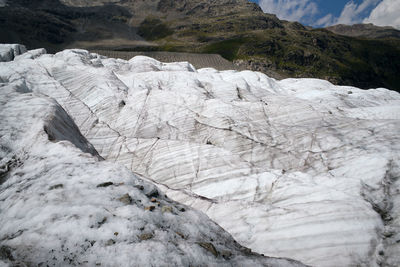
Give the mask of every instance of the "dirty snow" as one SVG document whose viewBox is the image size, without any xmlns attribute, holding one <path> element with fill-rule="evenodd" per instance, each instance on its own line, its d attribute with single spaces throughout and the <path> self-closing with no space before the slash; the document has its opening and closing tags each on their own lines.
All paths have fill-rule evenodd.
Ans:
<svg viewBox="0 0 400 267">
<path fill-rule="evenodd" d="M 91 146 L 108 162 L 100 162 L 107 166 L 113 162 L 124 165 L 137 175 L 127 174 L 124 183 L 137 181 L 137 176 L 157 184 L 169 197 L 202 211 L 231 234 L 243 245 L 270 256 L 292 258 L 314 266 L 348 266 L 353 265 L 376 266 L 398 266 L 400 262 L 400 200 L 399 193 L 400 123 L 399 118 L 400 94 L 382 88 L 371 90 L 335 86 L 326 81 L 313 79 L 291 79 L 277 81 L 257 72 L 217 71 L 213 69 L 196 69 L 186 62 L 165 64 L 146 57 L 136 57 L 129 61 L 105 58 L 82 50 L 66 50 L 55 55 L 48 55 L 37 51 L 31 56 L 21 56 L 8 63 L 0 63 L 0 78 L 4 85 L 19 84 L 18 91 L 48 97 L 62 106 L 89 142 L 71 142 L 82 150 L 95 154 Z M 123 193 L 119 186 L 112 189 L 111 198 Z M 80 184 L 82 174 L 77 174 L 71 184 Z M 85 172 L 85 168 L 81 165 L 72 168 L 77 172 Z M 71 140 L 58 133 L 54 140 Z M 48 164 L 60 165 L 56 159 L 48 158 Z M 102 205 L 117 205 L 108 198 Z M 62 141 L 45 145 L 59 146 Z M 76 199 L 86 199 L 83 194 Z M 45 146 L 36 144 L 37 149 Z"/>
<path fill-rule="evenodd" d="M 13 60 L 15 57 L 24 53 L 27 52 L 26 47 L 22 45 L 16 44 L 1 44 L 0 47 L 0 62 L 7 62 Z M 0 6 L 1 8 L 2 4 L 0 1 Z M 5 1 L 3 4 L 5 5 Z"/>
<path fill-rule="evenodd" d="M 304 266 L 299 263 L 289 260 L 268 258 L 254 253 L 238 244 L 230 235 L 201 212 L 171 200 L 153 185 L 140 179 L 125 167 L 103 159 L 81 133 L 72 119 L 56 100 L 40 91 L 39 87 L 56 94 L 60 86 L 40 64 L 25 56 L 18 59 L 25 67 L 37 65 L 32 71 L 38 74 L 26 72 L 21 75 L 37 75 L 36 79 L 22 78 L 18 70 L 22 65 L 11 63 L 0 63 L 0 251 L 0 266 L 275 266 Z M 37 82 L 44 82 L 36 88 Z M 46 74 L 48 79 L 41 80 Z"/>
</svg>

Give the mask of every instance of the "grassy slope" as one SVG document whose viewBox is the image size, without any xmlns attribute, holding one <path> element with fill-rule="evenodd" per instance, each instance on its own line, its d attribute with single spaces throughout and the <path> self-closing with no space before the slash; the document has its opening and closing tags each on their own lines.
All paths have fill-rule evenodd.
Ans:
<svg viewBox="0 0 400 267">
<path fill-rule="evenodd" d="M 251 68 L 266 72 L 271 70 L 283 77 L 313 77 L 327 79 L 336 84 L 352 85 L 363 88 L 384 87 L 400 91 L 400 39 L 373 40 L 347 37 L 334 34 L 326 30 L 310 30 L 298 23 L 281 21 L 272 15 L 264 14 L 259 10 L 244 7 L 227 13 L 226 8 L 217 15 L 198 14 L 173 17 L 152 15 L 137 25 L 130 25 L 131 15 L 125 8 L 112 5 L 92 8 L 74 8 L 62 6 L 54 0 L 39 9 L 27 8 L 23 5 L 0 9 L 0 26 L 3 30 L 0 34 L 0 42 L 17 42 L 27 44 L 29 48 L 46 47 L 52 52 L 64 48 L 70 43 L 78 40 L 87 42 L 82 48 L 90 48 L 95 46 L 96 42 L 113 41 L 119 44 L 106 48 L 130 50 L 191 52 L 206 53 L 218 53 L 230 61 L 241 60 Z M 136 26 L 140 35 L 153 43 L 147 44 L 135 44 Z M 120 44 L 121 40 L 125 40 L 125 44 Z"/>
<path fill-rule="evenodd" d="M 189 23 L 186 27 L 173 29 L 176 22 L 166 22 L 173 33 L 166 37 L 157 40 L 162 50 L 212 53 L 216 53 L 231 61 L 239 59 L 250 61 L 268 62 L 268 68 L 272 68 L 283 76 L 312 77 L 327 79 L 338 84 L 352 85 L 363 88 L 384 87 L 400 91 L 400 40 L 392 39 L 377 40 L 354 38 L 336 35 L 326 30 L 321 29 L 309 30 L 296 23 L 285 22 L 280 25 L 264 25 L 260 22 L 262 18 L 242 16 L 238 18 L 228 17 L 206 19 Z M 252 30 L 250 25 L 260 25 Z M 237 21 L 247 21 L 246 24 L 237 23 Z"/>
</svg>

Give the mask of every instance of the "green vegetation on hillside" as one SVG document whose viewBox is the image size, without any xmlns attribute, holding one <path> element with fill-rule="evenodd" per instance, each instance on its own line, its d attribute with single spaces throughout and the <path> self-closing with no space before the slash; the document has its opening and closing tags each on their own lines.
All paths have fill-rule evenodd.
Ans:
<svg viewBox="0 0 400 267">
<path fill-rule="evenodd" d="M 309 77 L 326 79 L 336 84 L 351 85 L 363 88 L 384 87 L 400 91 L 400 38 L 376 39 L 356 38 L 339 35 L 323 29 L 310 29 L 298 23 L 279 20 L 275 15 L 265 14 L 257 5 L 246 0 L 221 0 L 217 1 L 197 0 L 175 1 L 120 1 L 118 5 L 111 3 L 99 6 L 75 7 L 65 6 L 58 0 L 15 0 L 8 2 L 7 6 L 0 9 L 0 41 L 6 43 L 23 43 L 29 48 L 46 47 L 51 53 L 67 47 L 129 51 L 163 51 L 209 53 L 216 53 L 229 60 L 234 61 L 242 67 L 267 73 L 275 77 Z"/>
<path fill-rule="evenodd" d="M 191 32 L 195 39 L 201 38 L 208 42 L 198 43 L 197 51 L 208 53 L 216 53 L 231 61 L 240 59 L 259 63 L 266 68 L 272 69 L 284 76 L 305 77 L 315 77 L 329 80 L 333 83 L 351 85 L 363 88 L 385 87 L 400 91 L 400 44 L 400 40 L 373 40 L 353 38 L 335 35 L 325 30 L 313 30 L 301 29 L 297 30 L 277 28 L 269 29 L 238 33 L 227 35 L 226 39 L 220 38 L 218 33 Z"/>
<path fill-rule="evenodd" d="M 238 58 L 239 57 L 238 52 L 241 46 L 245 45 L 249 40 L 248 38 L 238 37 L 236 38 L 235 38 L 218 42 L 207 45 L 203 50 L 204 53 L 212 53 L 219 54 L 223 57 L 231 61 Z"/>
<path fill-rule="evenodd" d="M 138 29 L 138 34 L 147 40 L 154 41 L 152 40 L 157 40 L 168 36 L 174 33 L 173 32 L 172 30 L 168 28 L 168 26 L 159 19 L 157 18 L 148 17 L 141 23 Z"/>
</svg>

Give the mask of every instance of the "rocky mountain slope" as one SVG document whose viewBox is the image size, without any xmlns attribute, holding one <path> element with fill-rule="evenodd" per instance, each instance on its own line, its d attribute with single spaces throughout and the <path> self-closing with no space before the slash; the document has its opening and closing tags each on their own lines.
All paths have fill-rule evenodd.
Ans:
<svg viewBox="0 0 400 267">
<path fill-rule="evenodd" d="M 368 40 L 337 35 L 324 29 L 308 29 L 300 24 L 279 20 L 274 15 L 264 14 L 258 6 L 245 0 L 225 0 L 221 1 L 201 0 L 181 0 L 177 1 L 161 0 L 151 1 L 131 0 L 127 1 L 113 0 L 86 1 L 80 0 L 36 0 L 32 1 L 22 0 L 8 1 L 7 7 L 0 7 L 0 42 L 21 42 L 27 44 L 29 48 L 46 47 L 50 51 L 56 51 L 68 47 L 136 51 L 164 51 L 210 53 L 217 53 L 229 60 L 234 61 L 238 66 L 271 74 L 278 78 L 287 77 L 310 77 L 326 79 L 336 84 L 352 85 L 366 89 L 379 87 L 400 90 L 400 41 L 395 39 Z"/>
<path fill-rule="evenodd" d="M 105 161 L 83 135 L 82 118 L 88 116 L 89 121 L 101 128 L 107 124 L 99 119 L 96 123 L 91 122 L 90 104 L 79 101 L 68 88 L 54 78 L 52 72 L 66 63 L 85 72 L 94 64 L 100 73 L 106 70 L 98 64 L 103 60 L 82 51 L 67 51 L 57 56 L 43 55 L 44 50 L 36 50 L 17 56 L 13 62 L 0 64 L 0 266 L 291 266 L 305 266 L 292 260 L 268 258 L 252 252 L 238 244 L 229 234 L 203 214 L 188 207 L 173 201 L 155 187 L 112 160 Z M 99 99 L 115 93 L 122 102 L 130 91 L 120 83 L 102 92 Z M 80 55 L 86 57 L 87 63 L 80 64 Z"/>
<path fill-rule="evenodd" d="M 107 216 L 107 221 L 100 226 L 108 228 L 90 251 L 110 251 L 108 240 L 113 239 L 120 246 L 136 246 L 142 234 L 152 233 L 152 239 L 171 241 L 171 251 L 178 253 L 181 243 L 185 248 L 183 255 L 203 253 L 205 258 L 187 257 L 184 262 L 224 261 L 224 250 L 233 251 L 233 265 L 239 259 L 263 262 L 257 255 L 250 255 L 250 260 L 216 225 L 202 234 L 183 225 L 210 225 L 206 219 L 190 219 L 203 216 L 191 210 L 182 213 L 180 204 L 172 202 L 160 193 L 155 205 L 146 194 L 151 186 L 146 184 L 143 193 L 134 188 L 140 177 L 159 186 L 169 197 L 204 212 L 231 234 L 239 243 L 268 256 L 292 258 L 313 266 L 398 266 L 400 251 L 400 145 L 400 94 L 386 89 L 362 90 L 352 87 L 337 87 L 326 81 L 313 79 L 289 79 L 277 81 L 257 72 L 217 71 L 213 69 L 196 69 L 188 63 L 162 63 L 147 57 L 136 57 L 128 61 L 102 57 L 83 50 L 67 50 L 55 55 L 45 55 L 41 50 L 27 52 L 10 63 L 0 63 L 3 102 L 2 129 L 15 129 L 16 136 L 2 132 L 2 161 L 14 167 L 1 187 L 6 213 L 1 217 L 8 226 L 2 230 L 2 242 L 11 247 L 17 247 L 26 236 L 14 240 L 14 235 L 25 234 L 34 242 L 34 234 L 49 231 L 57 236 L 57 230 L 38 227 L 26 232 L 15 228 L 14 217 L 31 228 L 31 223 L 25 213 L 16 216 L 13 210 L 5 207 L 23 207 L 21 200 L 32 194 L 18 194 L 18 190 L 32 190 L 38 209 L 45 205 L 64 205 L 57 198 L 84 200 L 89 194 L 87 216 L 74 205 L 66 210 L 67 215 L 43 217 L 39 220 L 62 222 L 64 226 L 87 222 L 86 226 Z M 57 122 L 58 115 L 36 115 L 41 106 L 29 102 L 31 98 L 45 99 L 42 106 L 63 108 L 71 120 L 62 121 L 60 128 L 39 123 L 31 130 L 21 117 L 11 117 L 6 114 L 17 114 L 14 107 L 18 106 L 25 117 L 40 120 L 44 117 Z M 140 219 L 151 223 L 151 229 L 129 228 L 129 214 L 137 214 Z M 85 138 L 71 139 L 73 131 L 68 126 L 74 122 Z M 107 162 L 97 162 L 96 157 L 80 152 L 76 147 L 94 154 L 93 147 Z M 127 192 L 132 200 L 132 211 L 126 212 L 123 197 Z M 73 177 L 53 181 L 59 172 L 53 172 L 53 167 L 68 176 L 70 167 Z M 162 218 L 164 206 L 170 207 L 177 215 Z M 76 152 L 80 158 L 61 156 L 67 148 Z M 18 139 L 27 131 L 43 137 Z M 110 162 L 124 165 L 137 176 L 121 170 Z M 35 174 L 42 171 L 37 162 L 42 162 L 44 178 L 32 178 Z M 59 184 L 62 194 L 53 195 L 55 191 L 48 189 Z M 94 229 L 81 237 L 91 240 Z M 152 205 L 155 210 L 147 213 L 142 210 Z M 114 171 L 99 171 L 106 165 Z M 189 245 L 197 242 L 204 244 L 193 248 Z M 62 158 L 68 163 L 57 167 Z M 99 186 L 111 181 L 109 188 Z M 100 215 L 90 213 L 91 208 L 98 211 Z M 22 145 L 29 140 L 35 140 L 33 144 Z M 172 227 L 169 218 L 176 220 Z M 176 256 L 174 260 L 181 260 L 183 256 Z M 215 237 L 216 232 L 226 237 Z M 55 161 L 51 154 L 61 158 Z M 114 237 L 113 232 L 123 233 Z M 215 247 L 217 257 L 212 256 Z"/>
<path fill-rule="evenodd" d="M 336 25 L 325 28 L 334 33 L 347 36 L 354 37 L 359 37 L 375 39 L 390 38 L 395 38 L 400 39 L 400 31 L 395 29 L 392 27 L 384 27 L 376 26 L 372 24 L 362 24 L 346 25 L 340 24 Z"/>
</svg>

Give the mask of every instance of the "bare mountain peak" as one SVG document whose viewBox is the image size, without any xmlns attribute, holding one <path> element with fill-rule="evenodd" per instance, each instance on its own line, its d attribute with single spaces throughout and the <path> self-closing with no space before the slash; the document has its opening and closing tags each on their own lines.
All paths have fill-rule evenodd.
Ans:
<svg viewBox="0 0 400 267">
<path fill-rule="evenodd" d="M 348 25 L 340 24 L 328 27 L 326 29 L 337 34 L 353 37 L 359 37 L 376 39 L 387 38 L 400 38 L 400 31 L 392 27 L 388 26 L 380 27 L 382 26 L 377 26 L 371 23 L 367 24 L 360 24 Z"/>
<path fill-rule="evenodd" d="M 141 14 L 151 12 L 159 12 L 163 13 L 172 12 L 177 12 L 189 15 L 194 14 L 201 14 L 209 16 L 224 15 L 245 11 L 250 12 L 254 11 L 263 12 L 258 5 L 247 0 L 158 0 L 152 1 L 130 0 L 95 0 L 91 1 L 87 0 L 59 0 L 65 5 L 77 7 L 88 7 L 99 6 L 107 4 L 114 4 L 124 6 L 128 8 L 136 14 Z"/>
</svg>

